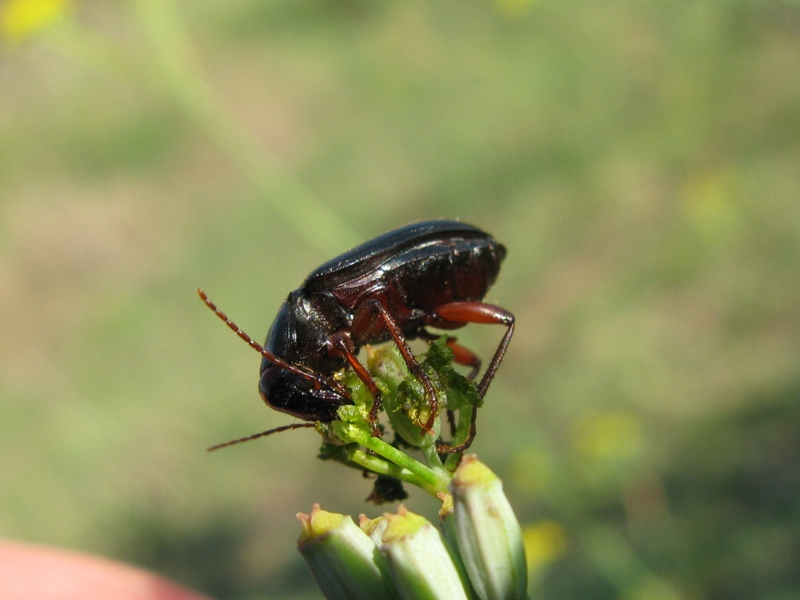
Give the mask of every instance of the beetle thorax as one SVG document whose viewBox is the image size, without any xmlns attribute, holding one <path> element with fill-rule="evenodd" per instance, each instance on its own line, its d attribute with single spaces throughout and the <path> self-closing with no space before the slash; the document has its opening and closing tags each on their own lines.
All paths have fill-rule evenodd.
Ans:
<svg viewBox="0 0 800 600">
<path fill-rule="evenodd" d="M 266 339 L 265 348 L 288 362 L 325 373 L 331 373 L 345 364 L 342 358 L 328 358 L 327 345 L 329 335 L 347 325 L 347 314 L 338 304 L 325 294 L 305 294 L 297 290 L 290 294 L 279 310 Z M 270 363 L 266 359 L 261 368 L 262 373 Z"/>
</svg>

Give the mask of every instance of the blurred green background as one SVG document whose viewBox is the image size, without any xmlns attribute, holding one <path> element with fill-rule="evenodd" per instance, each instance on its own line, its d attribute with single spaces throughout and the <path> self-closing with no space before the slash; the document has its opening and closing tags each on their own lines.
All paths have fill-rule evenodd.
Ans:
<svg viewBox="0 0 800 600">
<path fill-rule="evenodd" d="M 294 421 L 264 407 L 256 391 L 259 357 L 212 316 L 193 293 L 201 285 L 249 334 L 263 339 L 281 300 L 317 265 L 363 240 L 410 221 L 448 216 L 481 226 L 506 244 L 510 253 L 490 299 L 517 314 L 518 330 L 481 414 L 475 452 L 500 475 L 526 531 L 532 595 L 548 599 L 800 599 L 800 52 L 800 6 L 795 2 L 609 2 L 526 0 L 368 2 L 364 0 L 99 1 L 9 0 L 2 5 L 0 72 L 0 535 L 68 547 L 139 564 L 223 599 L 319 598 L 295 549 L 297 514 L 318 501 L 331 511 L 375 516 L 384 510 L 363 503 L 371 485 L 356 472 L 315 459 L 319 440 L 312 431 L 295 432 L 206 455 L 211 444 Z M 460 333 L 463 342 L 488 357 L 502 329 L 472 326 Z M 435 518 L 435 502 L 413 493 L 408 508 Z"/>
</svg>

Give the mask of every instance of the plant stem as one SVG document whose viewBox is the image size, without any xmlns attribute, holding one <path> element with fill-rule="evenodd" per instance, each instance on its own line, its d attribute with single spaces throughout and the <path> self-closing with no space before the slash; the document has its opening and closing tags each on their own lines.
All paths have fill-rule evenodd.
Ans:
<svg viewBox="0 0 800 600">
<path fill-rule="evenodd" d="M 411 473 L 421 482 L 420 486 L 434 496 L 441 492 L 446 492 L 451 480 L 451 475 L 442 469 L 428 467 L 377 437 L 372 437 L 369 433 L 354 426 L 342 424 L 338 426 L 336 421 L 333 424 L 339 437 L 360 445 L 374 452 L 388 461 Z"/>
</svg>

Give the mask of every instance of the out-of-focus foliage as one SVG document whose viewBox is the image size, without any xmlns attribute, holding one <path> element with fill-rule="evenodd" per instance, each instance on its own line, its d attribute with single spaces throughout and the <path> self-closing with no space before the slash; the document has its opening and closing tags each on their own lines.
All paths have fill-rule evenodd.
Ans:
<svg viewBox="0 0 800 600">
<path fill-rule="evenodd" d="M 504 479 L 505 489 L 525 527 L 533 594 L 546 599 L 800 599 L 800 455 L 800 76 L 800 10 L 795 2 L 617 2 L 280 0 L 79 2 L 9 0 L 0 10 L 0 303 L 0 535 L 91 551 L 146 566 L 221 598 L 317 598 L 295 546 L 297 513 L 320 501 L 335 512 L 378 514 L 362 502 L 372 485 L 349 470 L 315 459 L 320 441 L 312 431 L 294 432 L 206 455 L 208 445 L 292 421 L 264 408 L 255 390 L 259 357 L 209 314 L 193 294 L 199 284 L 256 339 L 265 335 L 280 302 L 312 269 L 352 244 L 417 218 L 458 217 L 492 231 L 510 252 L 490 299 L 517 314 L 518 331 L 479 416 L 476 453 Z M 497 328 L 472 326 L 458 333 L 463 342 L 487 358 L 501 336 Z M 436 506 L 412 494 L 410 507 L 434 519 Z"/>
</svg>

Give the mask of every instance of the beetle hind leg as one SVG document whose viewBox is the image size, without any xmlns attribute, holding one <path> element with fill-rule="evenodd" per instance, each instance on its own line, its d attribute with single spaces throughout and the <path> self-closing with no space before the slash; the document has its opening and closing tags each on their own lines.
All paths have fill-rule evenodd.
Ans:
<svg viewBox="0 0 800 600">
<path fill-rule="evenodd" d="M 481 302 L 452 302 L 438 307 L 432 312 L 427 321 L 429 325 L 447 329 L 459 327 L 468 323 L 495 324 L 501 324 L 507 327 L 506 331 L 477 387 L 480 399 L 484 397 L 503 359 L 514 332 L 515 320 L 514 315 L 501 307 Z M 467 449 L 472 443 L 476 434 L 477 407 L 473 405 L 469 433 L 465 442 L 456 446 L 441 444 L 437 445 L 437 452 L 444 454 L 449 453 L 460 453 Z M 467 348 L 459 346 L 460 350 L 472 354 Z"/>
<path fill-rule="evenodd" d="M 481 302 L 452 302 L 438 307 L 433 311 L 426 322 L 433 327 L 452 328 L 459 327 L 468 323 L 495 324 L 505 325 L 507 329 L 478 385 L 478 391 L 481 398 L 483 398 L 504 356 L 513 334 L 515 323 L 514 315 L 501 307 Z"/>
</svg>

